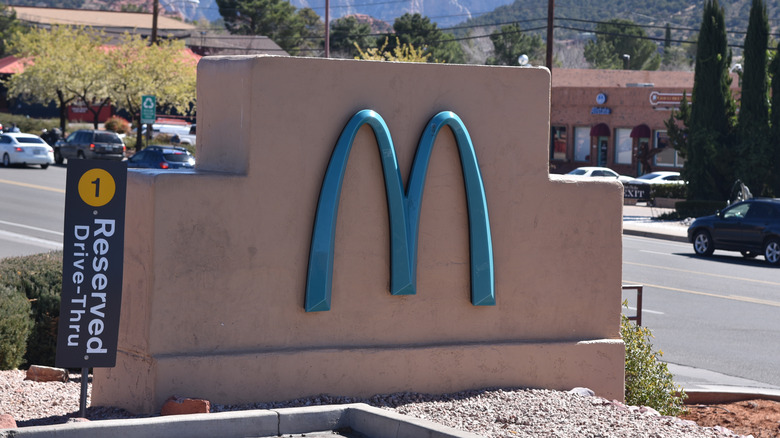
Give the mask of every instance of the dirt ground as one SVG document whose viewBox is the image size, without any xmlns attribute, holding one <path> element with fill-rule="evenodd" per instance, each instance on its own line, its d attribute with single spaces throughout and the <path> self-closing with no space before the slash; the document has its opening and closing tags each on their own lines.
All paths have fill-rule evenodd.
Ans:
<svg viewBox="0 0 780 438">
<path fill-rule="evenodd" d="M 751 435 L 756 438 L 769 438 L 780 437 L 780 402 L 767 400 L 750 400 L 725 404 L 707 405 L 687 405 L 687 413 L 679 416 L 681 418 L 693 421 L 702 426 L 712 427 L 717 426 L 725 427 L 740 435 Z"/>
</svg>

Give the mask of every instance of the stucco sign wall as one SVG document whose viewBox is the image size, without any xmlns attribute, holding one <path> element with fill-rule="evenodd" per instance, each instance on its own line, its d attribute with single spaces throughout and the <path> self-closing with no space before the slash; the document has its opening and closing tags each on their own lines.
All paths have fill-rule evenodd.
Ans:
<svg viewBox="0 0 780 438">
<path fill-rule="evenodd" d="M 128 181 L 125 276 L 117 367 L 94 372 L 93 405 L 121 406 L 136 412 L 155 412 L 170 395 L 205 397 L 217 403 L 283 400 L 321 393 L 356 396 L 403 391 L 438 393 L 494 386 L 566 389 L 586 385 L 605 397 L 623 398 L 623 343 L 619 340 L 622 188 L 618 182 L 584 182 L 548 175 L 550 75 L 547 69 L 393 63 L 277 57 L 206 57 L 198 66 L 199 139 L 196 172 L 130 171 Z"/>
</svg>

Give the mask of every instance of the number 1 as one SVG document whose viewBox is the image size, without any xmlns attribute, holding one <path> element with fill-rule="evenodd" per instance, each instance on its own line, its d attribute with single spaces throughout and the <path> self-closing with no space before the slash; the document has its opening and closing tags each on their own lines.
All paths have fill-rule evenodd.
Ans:
<svg viewBox="0 0 780 438">
<path fill-rule="evenodd" d="M 98 178 L 91 182 L 91 183 L 95 185 L 95 198 L 99 198 L 100 179 L 101 178 Z"/>
</svg>

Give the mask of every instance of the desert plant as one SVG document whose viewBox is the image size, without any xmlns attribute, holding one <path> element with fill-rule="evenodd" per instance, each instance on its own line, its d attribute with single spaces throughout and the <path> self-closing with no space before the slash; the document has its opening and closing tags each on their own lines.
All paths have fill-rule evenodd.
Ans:
<svg viewBox="0 0 780 438">
<path fill-rule="evenodd" d="M 0 285 L 0 370 L 17 369 L 23 362 L 28 337 L 33 324 L 30 314 L 30 303 L 24 295 L 8 286 Z"/>
<path fill-rule="evenodd" d="M 27 352 L 25 356 L 25 364 L 32 364 L 53 366 L 56 353 L 56 340 L 62 282 L 62 251 L 27 256 L 7 258 L 0 260 L 0 286 L 6 286 L 21 293 L 30 301 L 34 325 L 27 341 Z"/>
<path fill-rule="evenodd" d="M 648 328 L 639 326 L 631 322 L 625 315 L 621 315 L 621 323 L 620 332 L 624 342 L 626 351 L 625 368 L 625 402 L 630 405 L 639 405 L 651 407 L 663 415 L 675 416 L 683 411 L 683 402 L 686 396 L 682 388 L 674 384 L 672 375 L 668 370 L 667 365 L 659 360 L 663 353 L 659 350 L 655 352 L 650 340 L 653 336 Z"/>
</svg>

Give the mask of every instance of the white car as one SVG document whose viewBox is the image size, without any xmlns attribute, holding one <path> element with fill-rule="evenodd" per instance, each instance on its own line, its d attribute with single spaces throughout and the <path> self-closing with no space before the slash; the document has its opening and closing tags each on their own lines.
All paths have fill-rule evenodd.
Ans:
<svg viewBox="0 0 780 438">
<path fill-rule="evenodd" d="M 656 171 L 641 176 L 629 182 L 635 184 L 685 184 L 685 182 L 682 178 L 679 172 L 667 171 Z"/>
<path fill-rule="evenodd" d="M 615 178 L 622 182 L 628 182 L 634 179 L 634 178 L 624 175 L 620 175 L 616 172 L 611 169 L 603 167 L 580 167 L 571 171 L 566 175 L 573 175 L 589 177 L 600 177 Z"/>
<path fill-rule="evenodd" d="M 46 169 L 49 165 L 54 163 L 54 152 L 53 148 L 37 135 L 22 133 L 5 133 L 0 136 L 0 156 L 3 166 L 8 167 L 13 164 L 31 164 L 40 165 L 41 169 Z"/>
</svg>

